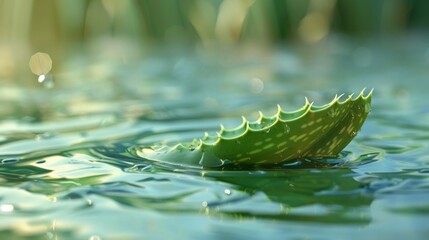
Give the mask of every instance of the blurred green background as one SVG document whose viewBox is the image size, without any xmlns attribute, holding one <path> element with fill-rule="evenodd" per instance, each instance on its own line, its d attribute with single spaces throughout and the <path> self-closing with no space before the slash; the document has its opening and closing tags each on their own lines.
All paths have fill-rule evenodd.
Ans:
<svg viewBox="0 0 429 240">
<path fill-rule="evenodd" d="M 152 47 L 162 45 L 194 46 L 202 48 L 213 48 L 226 45 L 276 46 L 282 44 L 317 44 L 333 36 L 337 36 L 357 40 L 371 38 L 394 38 L 411 32 L 424 33 L 429 27 L 429 1 L 407 0 L 210 0 L 82 0 L 0 0 L 0 79 L 12 79 L 25 72 L 29 72 L 28 61 L 31 55 L 38 51 L 49 53 L 54 61 L 54 71 L 72 55 L 87 54 L 118 57 L 124 61 L 131 61 Z"/>
</svg>

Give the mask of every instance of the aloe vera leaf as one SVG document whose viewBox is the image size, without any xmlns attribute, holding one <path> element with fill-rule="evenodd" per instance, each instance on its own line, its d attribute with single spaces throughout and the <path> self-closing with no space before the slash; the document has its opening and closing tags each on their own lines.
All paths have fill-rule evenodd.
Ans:
<svg viewBox="0 0 429 240">
<path fill-rule="evenodd" d="M 352 94 L 344 101 L 340 100 L 341 96 L 337 96 L 328 104 L 321 106 L 316 106 L 306 100 L 305 106 L 293 112 L 283 111 L 279 106 L 276 115 L 270 117 L 264 116 L 261 112 L 259 119 L 254 122 L 249 122 L 244 117 L 241 125 L 233 129 L 226 129 L 222 126 L 216 136 L 205 135 L 204 137 L 189 144 L 179 144 L 173 147 L 161 146 L 144 147 L 137 152 L 141 157 L 151 160 L 175 164 L 208 167 L 218 167 L 224 165 L 226 162 L 245 165 L 265 165 L 276 164 L 303 158 L 313 158 L 334 157 L 338 155 L 340 151 L 350 143 L 362 126 L 371 108 L 372 91 L 365 96 L 363 91 L 354 99 Z"/>
</svg>

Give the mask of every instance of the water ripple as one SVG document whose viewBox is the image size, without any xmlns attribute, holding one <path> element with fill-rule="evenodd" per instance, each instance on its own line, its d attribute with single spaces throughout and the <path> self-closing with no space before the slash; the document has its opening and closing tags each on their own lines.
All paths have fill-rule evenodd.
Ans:
<svg viewBox="0 0 429 240">
<path fill-rule="evenodd" d="M 161 231 L 165 238 L 195 238 L 218 239 L 227 236 L 242 238 L 265 238 L 281 239 L 287 236 L 301 238 L 357 239 L 379 237 L 397 237 L 411 232 L 417 235 L 427 231 L 429 171 L 428 110 L 426 102 L 427 66 L 416 62 L 404 63 L 403 56 L 415 59 L 410 51 L 391 58 L 385 64 L 373 63 L 377 67 L 363 71 L 348 64 L 346 53 L 334 54 L 328 48 L 310 55 L 281 50 L 261 56 L 258 63 L 238 55 L 230 59 L 228 54 L 206 58 L 197 54 L 186 57 L 151 56 L 127 67 L 114 65 L 102 66 L 111 72 L 112 80 L 97 79 L 94 68 L 101 67 L 85 64 L 73 73 L 73 81 L 67 81 L 65 76 L 56 78 L 57 85 L 52 90 L 9 87 L 0 88 L 0 217 L 8 220 L 0 222 L 0 236 L 8 240 L 18 237 L 79 239 L 102 238 L 123 239 L 158 238 Z M 204 132 L 216 132 L 221 124 L 237 127 L 242 115 L 256 119 L 258 110 L 274 111 L 277 103 L 290 110 L 298 109 L 304 102 L 303 94 L 316 102 L 327 102 L 335 93 L 359 91 L 364 86 L 375 88 L 372 110 L 367 121 L 353 142 L 336 158 L 298 160 L 290 163 L 265 167 L 226 166 L 222 169 L 202 169 L 152 162 L 137 156 L 135 148 L 156 143 L 171 145 L 203 136 Z M 374 60 L 386 56 L 382 49 L 374 48 Z M 294 63 L 285 70 L 283 62 L 294 58 Z M 171 226 L 181 231 L 168 232 Z M 403 81 L 405 75 L 407 80 L 406 87 Z"/>
</svg>

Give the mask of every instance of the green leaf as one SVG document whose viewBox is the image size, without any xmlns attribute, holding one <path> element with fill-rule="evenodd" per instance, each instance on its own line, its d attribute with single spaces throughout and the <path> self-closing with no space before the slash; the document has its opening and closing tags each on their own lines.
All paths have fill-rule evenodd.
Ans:
<svg viewBox="0 0 429 240">
<path fill-rule="evenodd" d="M 340 100 L 341 96 L 337 96 L 328 104 L 321 106 L 315 106 L 306 99 L 306 103 L 301 109 L 291 112 L 283 111 L 279 106 L 276 114 L 270 117 L 264 116 L 261 112 L 259 119 L 254 122 L 247 121 L 244 117 L 241 125 L 233 129 L 226 129 L 222 126 L 216 136 L 210 136 L 206 133 L 204 137 L 189 144 L 181 144 L 171 147 L 162 145 L 142 148 L 137 152 L 141 157 L 151 160 L 174 164 L 204 167 L 219 167 L 229 163 L 244 165 L 266 165 L 277 164 L 303 158 L 313 158 L 336 157 L 342 149 L 346 147 L 357 134 L 371 109 L 371 103 L 372 91 L 365 96 L 363 91 L 354 99 L 352 94 L 344 101 Z"/>
</svg>

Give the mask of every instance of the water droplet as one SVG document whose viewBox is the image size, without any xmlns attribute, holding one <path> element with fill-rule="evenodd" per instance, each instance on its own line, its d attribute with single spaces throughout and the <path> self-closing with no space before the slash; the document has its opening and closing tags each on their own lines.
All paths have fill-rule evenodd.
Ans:
<svg viewBox="0 0 429 240">
<path fill-rule="evenodd" d="M 3 164 L 13 164 L 18 162 L 21 160 L 18 158 L 8 158 L 4 159 L 0 162 Z"/>
<path fill-rule="evenodd" d="M 206 201 L 204 201 L 200 204 L 204 207 L 208 207 L 208 202 Z"/>
<path fill-rule="evenodd" d="M 290 132 L 290 127 L 286 124 L 284 124 L 283 127 L 286 134 L 289 134 Z"/>
<path fill-rule="evenodd" d="M 43 75 L 43 74 L 38 77 L 38 81 L 44 88 L 49 89 L 53 88 L 54 87 L 54 83 L 53 78 L 49 75 Z"/>
<path fill-rule="evenodd" d="M 371 107 L 370 103 L 366 103 L 365 106 L 365 112 L 367 113 L 371 112 Z"/>
<path fill-rule="evenodd" d="M 46 77 L 45 76 L 44 74 L 40 75 L 39 74 L 38 81 L 40 83 L 44 82 Z"/>
<path fill-rule="evenodd" d="M 86 202 L 87 206 L 93 206 L 93 201 L 90 199 L 86 199 Z"/>
<path fill-rule="evenodd" d="M 353 137 L 357 135 L 357 132 L 355 131 L 353 131 L 349 134 Z"/>
<path fill-rule="evenodd" d="M 229 189 L 225 189 L 224 192 L 225 195 L 231 195 L 231 190 Z"/>
</svg>

